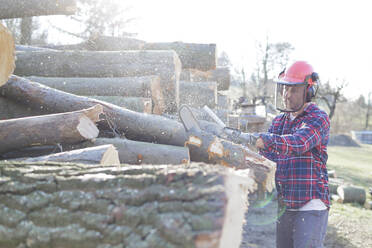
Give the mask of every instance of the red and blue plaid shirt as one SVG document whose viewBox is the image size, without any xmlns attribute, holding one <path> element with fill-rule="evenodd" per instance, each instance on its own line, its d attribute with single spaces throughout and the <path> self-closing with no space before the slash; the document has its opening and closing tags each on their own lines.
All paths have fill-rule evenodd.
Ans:
<svg viewBox="0 0 372 248">
<path fill-rule="evenodd" d="M 327 114 L 321 110 L 314 104 L 310 103 L 305 107 L 304 112 L 297 116 L 295 119 L 291 120 L 289 113 L 284 113 L 275 117 L 267 133 L 261 133 L 260 136 L 263 140 L 265 149 L 261 149 L 260 153 L 277 164 L 275 179 L 276 186 L 278 193 L 282 198 L 287 207 L 291 209 L 298 209 L 313 199 L 321 199 L 328 208 L 330 205 L 330 197 L 328 185 L 328 176 L 326 164 L 328 158 L 327 151 L 327 147 L 329 136 L 330 122 Z"/>
</svg>

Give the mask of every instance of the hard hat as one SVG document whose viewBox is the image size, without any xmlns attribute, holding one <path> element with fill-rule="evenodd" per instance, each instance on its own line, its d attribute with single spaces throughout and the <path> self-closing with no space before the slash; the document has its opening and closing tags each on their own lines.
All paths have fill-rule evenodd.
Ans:
<svg viewBox="0 0 372 248">
<path fill-rule="evenodd" d="M 318 75 L 314 71 L 313 67 L 308 63 L 304 61 L 295 61 L 288 69 L 288 70 L 282 72 L 279 76 L 278 82 L 280 83 L 287 84 L 297 84 L 306 83 L 309 85 L 307 86 L 312 86 L 317 83 L 318 79 Z"/>
<path fill-rule="evenodd" d="M 296 61 L 287 70 L 283 70 L 279 75 L 276 84 L 275 104 L 277 109 L 284 112 L 297 112 L 303 107 L 306 102 L 310 102 L 313 97 L 315 97 L 317 90 L 319 78 L 317 73 L 315 73 L 313 67 L 308 63 L 304 61 Z"/>
</svg>

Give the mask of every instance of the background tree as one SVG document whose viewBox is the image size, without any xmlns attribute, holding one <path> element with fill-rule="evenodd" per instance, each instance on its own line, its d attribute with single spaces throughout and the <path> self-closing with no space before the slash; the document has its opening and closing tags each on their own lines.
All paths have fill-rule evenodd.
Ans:
<svg viewBox="0 0 372 248">
<path fill-rule="evenodd" d="M 9 19 L 3 20 L 3 24 L 11 31 L 14 38 L 16 44 L 28 45 L 37 44 L 46 44 L 48 34 L 47 30 L 42 30 L 40 24 L 39 17 L 26 17 L 24 18 L 19 18 Z"/>
<path fill-rule="evenodd" d="M 134 36 L 137 34 L 125 32 L 127 25 L 132 22 L 135 18 L 129 18 L 127 15 L 131 7 L 125 4 L 125 1 L 121 0 L 78 0 L 77 5 L 77 13 L 74 15 L 66 17 L 78 26 L 82 26 L 81 30 L 74 32 L 67 30 L 63 27 L 60 27 L 50 22 L 49 23 L 52 27 L 61 32 L 80 39 L 87 40 L 100 36 L 127 37 Z"/>
<path fill-rule="evenodd" d="M 365 129 L 368 130 L 369 126 L 369 119 L 371 108 L 371 98 L 372 92 L 369 92 L 368 97 L 368 102 L 366 108 L 367 106 L 366 116 Z"/>
<path fill-rule="evenodd" d="M 319 85 L 318 96 L 322 102 L 326 105 L 329 111 L 329 116 L 330 120 L 334 116 L 337 104 L 338 103 L 347 101 L 347 100 L 343 94 L 343 89 L 347 86 L 347 82 L 345 80 L 337 82 L 336 82 L 335 86 L 331 86 L 329 79 L 325 84 L 321 85 Z"/>
<path fill-rule="evenodd" d="M 231 61 L 228 55 L 225 51 L 222 51 L 218 57 L 217 60 L 217 66 L 229 67 L 233 66 L 232 65 Z"/>
<path fill-rule="evenodd" d="M 287 64 L 289 60 L 290 55 L 294 48 L 290 43 L 286 42 L 270 43 L 268 36 L 265 43 L 258 43 L 257 50 L 257 60 L 256 67 L 250 78 L 249 88 L 253 87 L 257 89 L 252 91 L 257 95 L 249 95 L 253 103 L 256 103 L 259 99 L 265 106 L 268 100 L 268 99 L 272 99 L 274 94 L 274 88 L 273 79 L 276 78 L 277 74 L 284 69 Z"/>
</svg>

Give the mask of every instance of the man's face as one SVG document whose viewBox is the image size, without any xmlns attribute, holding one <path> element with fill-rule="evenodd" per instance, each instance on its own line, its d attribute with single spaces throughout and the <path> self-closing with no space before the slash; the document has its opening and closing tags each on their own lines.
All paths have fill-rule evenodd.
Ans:
<svg viewBox="0 0 372 248">
<path fill-rule="evenodd" d="M 284 86 L 284 91 L 283 96 L 284 104 L 288 110 L 297 110 L 301 108 L 303 106 L 304 102 L 305 85 L 293 86 L 286 86 L 288 85 Z"/>
</svg>

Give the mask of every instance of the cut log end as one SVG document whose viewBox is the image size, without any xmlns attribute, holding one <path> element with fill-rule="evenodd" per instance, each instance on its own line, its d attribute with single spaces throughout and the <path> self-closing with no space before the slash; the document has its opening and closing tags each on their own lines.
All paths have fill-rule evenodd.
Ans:
<svg viewBox="0 0 372 248">
<path fill-rule="evenodd" d="M 84 138 L 89 140 L 97 137 L 99 133 L 99 131 L 95 124 L 91 119 L 84 115 L 82 115 L 80 119 L 80 121 L 77 127 L 77 129 L 81 135 Z"/>
<path fill-rule="evenodd" d="M 15 67 L 15 60 L 14 53 L 15 49 L 14 40 L 10 32 L 0 23 L 0 77 L 0 86 L 1 86 L 6 83 L 9 77 L 13 72 Z"/>
<path fill-rule="evenodd" d="M 96 122 L 100 120 L 99 117 L 103 112 L 103 106 L 99 104 L 97 104 L 92 107 L 85 110 L 84 113 L 86 116 L 94 122 Z"/>
<path fill-rule="evenodd" d="M 351 186 L 339 186 L 337 189 L 337 193 L 340 197 L 343 203 L 350 203 L 354 202 L 358 203 L 362 205 L 365 203 L 366 199 L 366 194 L 365 189 L 361 187 Z"/>
<path fill-rule="evenodd" d="M 108 147 L 106 151 L 103 155 L 100 164 L 105 165 L 120 165 L 119 156 L 117 149 L 112 145 L 108 145 Z"/>
<path fill-rule="evenodd" d="M 248 193 L 251 192 L 251 193 L 257 190 L 257 185 L 254 180 L 250 176 L 250 168 L 245 170 L 233 171 L 233 175 L 228 177 L 226 183 L 226 194 L 228 197 L 228 201 L 226 209 L 226 214 L 227 218 L 225 218 L 222 233 L 222 235 L 219 247 L 239 247 L 242 237 L 241 238 L 242 229 L 244 222 L 244 215 L 248 208 Z"/>
</svg>

